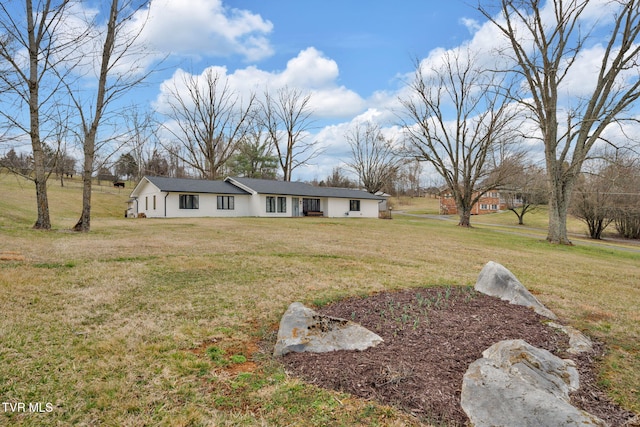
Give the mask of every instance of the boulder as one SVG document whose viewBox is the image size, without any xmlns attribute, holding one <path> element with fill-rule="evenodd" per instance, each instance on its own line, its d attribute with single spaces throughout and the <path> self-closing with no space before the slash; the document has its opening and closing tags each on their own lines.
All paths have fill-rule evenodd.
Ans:
<svg viewBox="0 0 640 427">
<path fill-rule="evenodd" d="M 548 326 L 552 327 L 561 331 L 568 335 L 569 339 L 569 349 L 566 351 L 571 354 L 578 354 L 584 352 L 590 352 L 593 348 L 593 344 L 591 340 L 586 336 L 576 329 L 570 326 L 558 324 L 554 322 L 549 322 Z"/>
<path fill-rule="evenodd" d="M 551 427 L 562 426 L 605 426 L 604 421 L 575 407 L 570 404 L 569 392 L 577 390 L 579 383 L 579 377 L 573 361 L 560 359 L 546 350 L 533 347 L 523 340 L 506 340 L 495 344 L 483 352 L 483 357 L 470 365 L 463 378 L 461 397 L 461 405 L 474 427 L 493 426 Z"/>
<path fill-rule="evenodd" d="M 551 319 L 557 319 L 556 315 L 549 310 L 532 295 L 518 280 L 510 271 L 503 266 L 495 262 L 491 261 L 485 265 L 480 274 L 475 285 L 475 290 L 482 293 L 500 298 L 513 304 L 526 306 L 531 308 L 537 313 Z"/>
<path fill-rule="evenodd" d="M 280 356 L 290 352 L 314 352 L 318 353 L 341 350 L 363 350 L 375 346 L 383 341 L 381 337 L 358 324 L 347 320 L 319 314 L 298 302 L 294 302 L 288 308 L 281 320 L 273 356 Z"/>
</svg>

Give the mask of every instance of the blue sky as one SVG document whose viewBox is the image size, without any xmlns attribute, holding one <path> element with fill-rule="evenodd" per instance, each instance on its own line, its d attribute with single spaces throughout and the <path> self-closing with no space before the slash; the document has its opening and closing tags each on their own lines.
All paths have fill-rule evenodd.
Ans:
<svg viewBox="0 0 640 427">
<path fill-rule="evenodd" d="M 163 103 L 161 81 L 170 82 L 176 68 L 198 75 L 208 67 L 221 67 L 240 92 L 252 89 L 261 92 L 261 86 L 291 86 L 310 92 L 314 103 L 314 134 L 310 136 L 324 145 L 326 151 L 308 167 L 300 168 L 294 173 L 294 179 L 306 180 L 328 176 L 334 166 L 341 166 L 348 160 L 349 152 L 344 135 L 350 123 L 360 117 L 373 119 L 385 126 L 393 126 L 394 117 L 386 110 L 389 103 L 393 104 L 409 73 L 414 70 L 415 60 L 424 58 L 436 48 L 452 48 L 473 37 L 467 20 L 479 17 L 479 13 L 462 0 L 416 0 L 393 2 L 385 0 L 362 2 L 333 0 L 317 1 L 279 0 L 275 1 L 245 0 L 222 1 L 200 0 L 185 1 L 153 0 L 151 4 L 151 21 L 147 23 L 149 39 L 156 49 L 170 54 L 163 71 L 153 76 L 144 96 L 160 111 Z M 187 34 L 203 21 L 220 23 L 193 33 L 193 38 Z"/>
<path fill-rule="evenodd" d="M 427 65 L 439 65 L 445 53 L 466 48 L 475 53 L 480 62 L 494 62 L 496 49 L 504 46 L 504 40 L 473 6 L 477 2 L 470 0 L 370 0 L 366 2 L 339 0 L 149 0 L 149 14 L 139 12 L 129 23 L 132 29 L 141 31 L 139 43 L 154 52 L 138 59 L 143 66 L 156 69 L 144 85 L 134 89 L 120 102 L 126 105 L 137 103 L 143 108 L 152 108 L 161 113 L 167 109 L 167 92 L 186 74 L 197 78 L 211 68 L 225 78 L 233 90 L 242 95 L 254 92 L 260 94 L 268 87 L 271 91 L 287 86 L 311 94 L 314 126 L 308 137 L 324 149 L 324 154 L 314 160 L 312 165 L 294 171 L 293 178 L 299 180 L 321 179 L 329 175 L 334 167 L 343 167 L 351 154 L 344 135 L 356 124 L 371 120 L 380 125 L 388 138 L 399 138 L 398 98 L 407 96 L 405 83 L 412 77 L 416 59 Z M 598 61 L 603 55 L 597 39 L 593 45 L 585 47 L 564 84 L 563 92 L 572 96 L 588 95 L 589 88 L 595 84 Z M 592 0 L 583 16 L 587 24 L 605 24 L 610 17 L 605 12 L 609 0 Z M 98 0 L 88 0 L 74 4 L 80 14 L 104 14 L 105 3 Z M 635 134 L 640 141 L 640 131 L 626 129 L 627 135 Z M 531 153 L 540 155 L 540 147 L 531 146 Z M 15 1 L 9 7 L 24 7 Z M 130 63 L 124 63 L 119 67 L 126 70 Z M 429 171 L 425 171 L 425 180 L 429 180 Z M 546 5 L 545 13 L 552 12 Z M 158 58 L 165 59 L 159 66 Z"/>
<path fill-rule="evenodd" d="M 224 3 L 229 6 L 248 10 L 259 15 L 273 24 L 273 29 L 268 38 L 274 50 L 273 55 L 257 63 L 260 68 L 271 70 L 283 69 L 286 62 L 308 47 L 313 47 L 338 64 L 340 75 L 337 82 L 367 98 L 375 91 L 393 89 L 399 85 L 398 76 L 412 70 L 414 58 L 426 56 L 434 47 L 451 47 L 470 37 L 469 30 L 461 23 L 461 18 L 476 15 L 475 11 L 460 0 L 427 0 L 399 1 L 377 0 L 362 2 L 333 0 L 323 1 L 284 1 L 237 0 Z M 226 63 L 241 67 L 236 58 L 233 62 Z M 219 63 L 213 57 L 211 63 Z"/>
</svg>

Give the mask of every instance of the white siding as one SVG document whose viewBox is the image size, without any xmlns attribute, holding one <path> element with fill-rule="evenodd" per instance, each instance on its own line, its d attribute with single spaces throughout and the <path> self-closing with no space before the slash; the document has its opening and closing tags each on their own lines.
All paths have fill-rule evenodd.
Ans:
<svg viewBox="0 0 640 427">
<path fill-rule="evenodd" d="M 251 216 L 250 203 L 251 195 L 232 195 L 234 198 L 234 210 L 217 209 L 217 194 L 198 194 L 199 209 L 180 209 L 180 194 L 197 194 L 195 193 L 170 193 L 162 192 L 154 185 L 148 182 L 144 182 L 139 189 L 137 203 L 138 213 L 144 213 L 148 218 L 161 217 L 234 217 Z M 155 195 L 155 210 L 153 201 Z M 221 194 L 221 196 L 229 196 L 227 195 Z"/>
<path fill-rule="evenodd" d="M 163 201 L 164 195 L 156 186 L 144 180 L 140 189 L 138 199 L 137 206 L 138 210 L 136 214 L 144 213 L 148 217 L 160 217 L 164 216 Z M 153 203 L 155 197 L 156 202 L 155 209 Z"/>
<path fill-rule="evenodd" d="M 379 213 L 378 200 L 360 199 L 329 198 L 328 201 L 328 207 L 325 213 L 326 216 L 331 217 L 351 217 L 374 218 L 378 218 Z M 350 211 L 350 200 L 360 200 L 360 211 Z"/>
<path fill-rule="evenodd" d="M 363 217 L 372 218 L 379 218 L 379 206 L 380 200 L 361 200 L 361 211 Z"/>
<path fill-rule="evenodd" d="M 235 217 L 250 216 L 249 195 L 233 195 L 234 199 L 234 209 L 217 209 L 217 194 L 198 194 L 199 204 L 198 209 L 180 209 L 180 194 L 197 194 L 195 193 L 188 193 L 169 193 L 166 199 L 167 212 L 166 217 Z M 220 196 L 229 196 L 222 194 Z"/>
<path fill-rule="evenodd" d="M 293 213 L 292 200 L 293 196 L 286 196 L 275 194 L 258 194 L 234 195 L 234 209 L 217 209 L 217 194 L 195 193 L 162 192 L 153 184 L 148 181 L 143 180 L 136 189 L 137 201 L 132 203 L 132 207 L 138 206 L 135 214 L 142 213 L 151 218 L 158 217 L 246 217 L 250 216 L 263 217 L 291 217 Z M 302 216 L 302 199 L 307 198 L 320 199 L 320 209 L 326 217 L 347 217 L 378 218 L 379 200 L 357 199 L 352 200 L 360 200 L 360 211 L 350 211 L 350 199 L 346 198 L 309 197 L 295 196 L 300 201 L 300 212 Z M 180 194 L 192 194 L 198 196 L 198 209 L 180 209 Z M 276 198 L 276 212 L 266 212 L 266 202 L 267 196 Z M 278 197 L 286 197 L 286 212 L 277 212 L 278 204 Z M 220 196 L 231 196 L 222 194 Z"/>
<path fill-rule="evenodd" d="M 292 204 L 291 197 L 289 196 L 262 194 L 257 194 L 253 196 L 258 202 L 256 207 L 255 216 L 268 217 L 292 217 Z M 267 197 L 274 197 L 276 205 L 275 204 L 276 212 L 267 212 Z M 286 212 L 278 212 L 278 197 L 285 197 L 286 201 Z"/>
</svg>

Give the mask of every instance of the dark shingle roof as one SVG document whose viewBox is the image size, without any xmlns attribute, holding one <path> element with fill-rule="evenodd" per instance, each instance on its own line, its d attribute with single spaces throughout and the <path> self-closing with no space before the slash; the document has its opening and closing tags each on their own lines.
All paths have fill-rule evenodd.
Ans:
<svg viewBox="0 0 640 427">
<path fill-rule="evenodd" d="M 147 176 L 145 178 L 147 179 L 162 191 L 169 192 L 211 193 L 218 194 L 249 194 L 240 188 L 225 181 L 202 180 L 178 178 L 159 177 Z"/>
<path fill-rule="evenodd" d="M 342 188 L 326 187 L 319 187 L 300 182 L 292 182 L 247 178 L 241 178 L 231 177 L 227 180 L 235 181 L 261 194 L 278 194 L 296 196 L 323 197 L 384 200 L 384 197 L 374 195 L 362 190 Z"/>
<path fill-rule="evenodd" d="M 374 195 L 362 190 L 342 188 L 324 187 L 318 187 L 305 183 L 246 178 L 228 178 L 224 181 L 203 180 L 191 179 L 145 176 L 148 180 L 162 191 L 169 192 L 207 193 L 220 194 L 232 194 L 236 195 L 249 194 L 245 190 L 233 184 L 235 182 L 249 189 L 261 194 L 267 194 L 312 197 L 325 197 L 359 199 L 384 200 L 384 197 Z"/>
</svg>

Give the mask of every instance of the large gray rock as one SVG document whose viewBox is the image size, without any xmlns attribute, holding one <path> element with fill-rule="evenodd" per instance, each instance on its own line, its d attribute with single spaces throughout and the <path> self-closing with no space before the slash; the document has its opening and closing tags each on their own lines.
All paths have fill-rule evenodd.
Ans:
<svg viewBox="0 0 640 427">
<path fill-rule="evenodd" d="M 584 352 L 590 352 L 593 348 L 593 344 L 591 340 L 586 336 L 576 329 L 570 326 L 563 325 L 553 322 L 549 322 L 547 325 L 556 329 L 558 329 L 568 335 L 569 339 L 569 346 L 570 346 L 567 350 L 568 353 L 573 354 L 578 354 Z"/>
<path fill-rule="evenodd" d="M 340 350 L 364 350 L 383 342 L 381 337 L 356 323 L 343 319 L 322 315 L 306 307 L 298 302 L 294 302 L 288 308 L 281 320 L 273 356 L 280 356 L 290 352 L 314 352 L 319 353 Z"/>
<path fill-rule="evenodd" d="M 537 313 L 551 319 L 557 319 L 556 315 L 549 310 L 532 295 L 519 281 L 510 271 L 503 266 L 490 260 L 484 267 L 480 273 L 475 286 L 475 290 L 491 296 L 494 296 L 514 304 L 530 307 Z"/>
<path fill-rule="evenodd" d="M 461 397 L 461 405 L 474 427 L 493 426 L 549 427 L 566 426 L 606 426 L 602 420 L 575 407 L 570 404 L 569 392 L 576 390 L 579 386 L 579 377 L 573 361 L 560 359 L 549 352 L 532 346 L 522 340 L 507 340 L 495 344 L 483 352 L 483 357 L 470 365 L 463 378 Z"/>
</svg>

